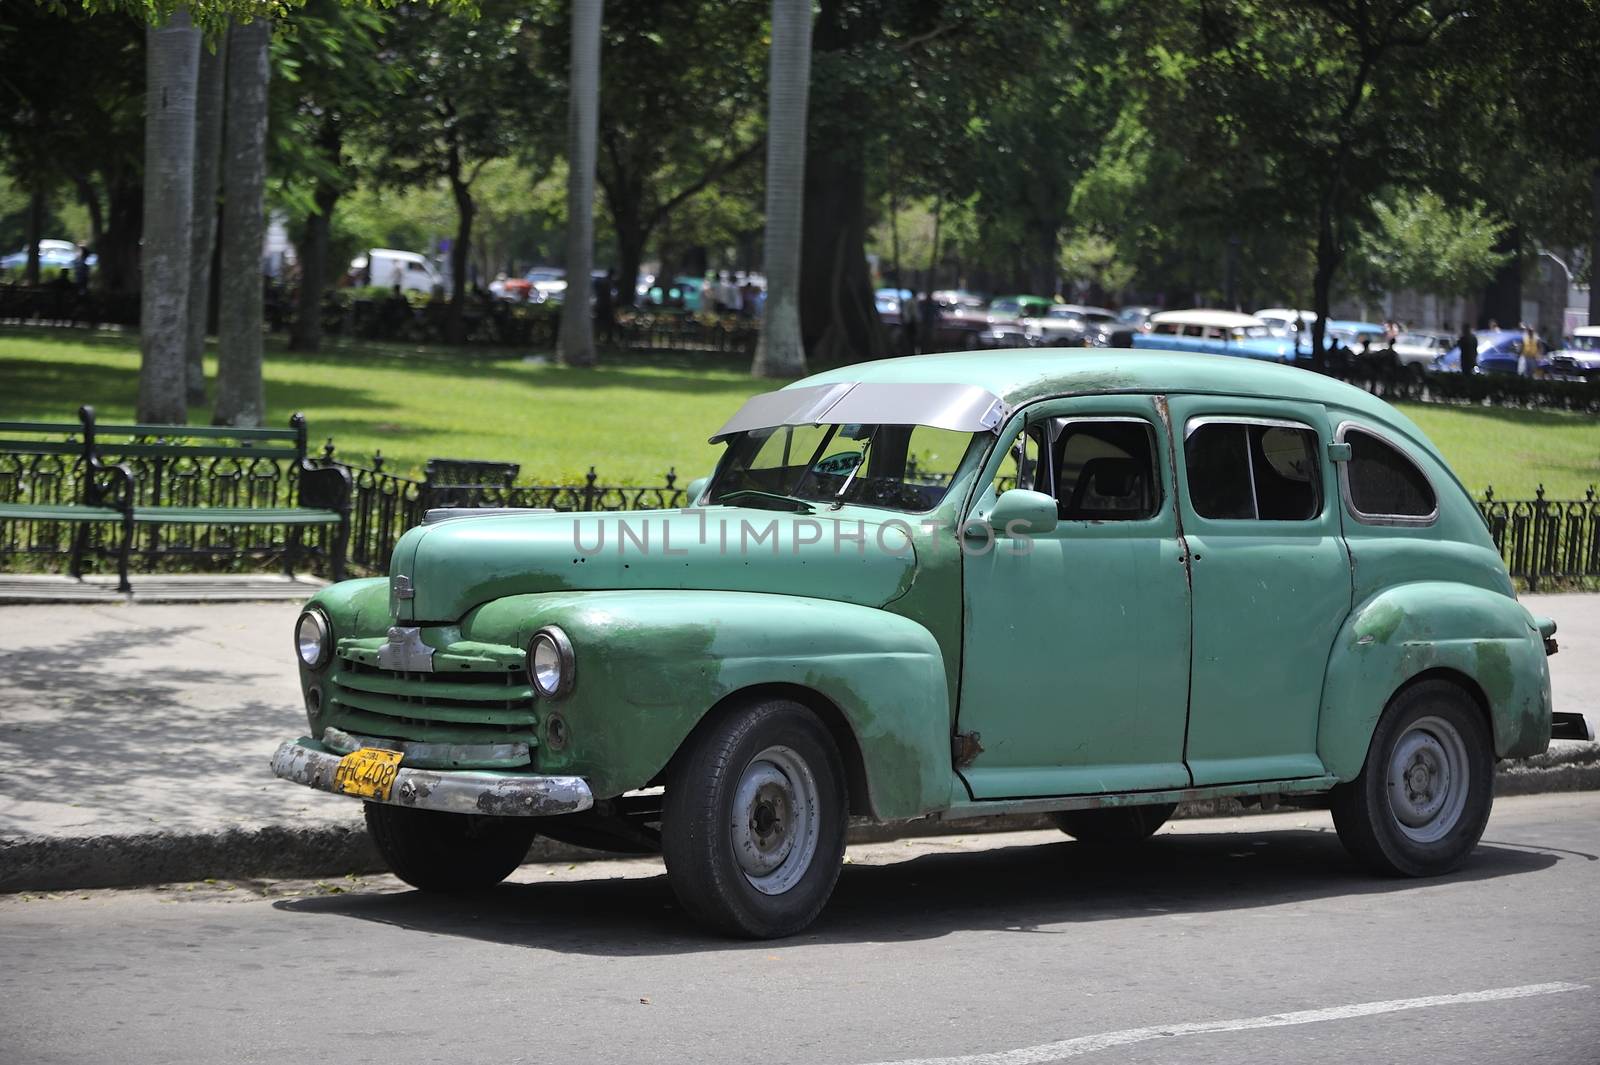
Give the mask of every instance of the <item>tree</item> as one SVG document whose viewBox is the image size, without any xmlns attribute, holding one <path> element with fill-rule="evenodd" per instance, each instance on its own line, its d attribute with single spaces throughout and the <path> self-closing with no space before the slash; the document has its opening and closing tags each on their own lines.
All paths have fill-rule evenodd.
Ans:
<svg viewBox="0 0 1600 1065">
<path fill-rule="evenodd" d="M 1508 257 L 1496 250 L 1511 226 L 1488 215 L 1481 203 L 1470 203 L 1456 209 L 1449 206 L 1435 192 L 1425 190 L 1417 194 L 1400 193 L 1372 204 L 1372 223 L 1359 227 L 1351 271 L 1372 291 L 1404 288 L 1450 296 L 1464 295 L 1484 285 Z"/>
<path fill-rule="evenodd" d="M 189 281 L 188 261 L 192 220 L 196 82 L 201 41 L 186 12 L 180 9 L 165 25 L 150 25 L 146 31 L 148 59 L 143 252 L 141 259 L 141 353 L 137 413 L 140 422 L 181 424 L 186 421 L 185 352 Z"/>
<path fill-rule="evenodd" d="M 220 159 L 226 80 L 227 34 L 218 32 L 208 41 L 202 41 L 197 80 L 193 200 L 189 262 L 189 283 L 185 349 L 187 403 L 194 405 L 203 404 L 206 399 L 203 358 L 211 290 L 211 274 L 217 227 Z"/>
<path fill-rule="evenodd" d="M 450 190 L 457 214 L 457 230 L 450 249 L 452 296 L 445 324 L 446 336 L 455 343 L 464 339 L 464 315 L 475 213 L 473 185 L 487 162 L 514 156 L 529 146 L 529 130 L 538 128 L 539 77 L 523 4 L 513 0 L 480 0 L 477 19 L 464 18 L 447 8 L 412 4 L 398 7 L 381 43 L 390 59 L 403 67 L 407 79 L 404 94 L 405 122 L 388 122 L 373 132 L 380 179 L 400 187 L 420 187 L 443 181 Z"/>
<path fill-rule="evenodd" d="M 615 234 L 614 264 L 617 285 L 627 301 L 634 291 L 645 248 L 675 213 L 734 175 L 748 175 L 760 153 L 765 59 L 766 0 L 611 0 L 605 6 L 601 32 L 600 66 L 607 71 L 626 73 L 600 79 L 600 112 L 605 121 L 598 131 L 596 178 Z M 571 19 L 567 3 L 547 2 L 539 8 L 545 52 L 552 55 L 570 52 Z"/>
<path fill-rule="evenodd" d="M 602 0 L 573 0 L 570 60 L 568 120 L 569 125 L 566 287 L 559 338 L 560 357 L 569 366 L 589 366 L 596 362 L 589 296 L 593 254 L 593 223 L 599 92 Z"/>
<path fill-rule="evenodd" d="M 768 285 L 763 327 L 751 371 L 761 377 L 800 377 L 806 370 L 806 351 L 800 328 L 799 289 L 804 188 L 807 103 L 809 90 L 812 17 L 810 0 L 773 0 L 767 147 L 765 267 Z"/>
<path fill-rule="evenodd" d="M 330 0 L 311 0 L 274 39 L 272 94 L 272 163 L 279 182 L 276 191 L 291 215 L 300 219 L 296 241 L 300 272 L 296 312 L 288 344 L 291 351 L 319 351 L 322 337 L 322 298 L 328 277 L 333 215 L 339 201 L 355 183 L 355 170 L 347 156 L 346 142 L 372 139 L 386 105 L 398 98 L 405 79 L 402 66 L 385 61 L 381 51 L 382 36 L 390 24 L 389 15 Z"/>
<path fill-rule="evenodd" d="M 264 232 L 263 195 L 266 165 L 267 102 L 271 23 L 264 18 L 231 26 L 228 32 L 228 67 L 223 158 L 224 204 L 221 240 L 219 306 L 219 359 L 213 424 L 252 427 L 261 425 L 266 411 L 262 370 L 263 333 L 261 260 Z"/>
</svg>

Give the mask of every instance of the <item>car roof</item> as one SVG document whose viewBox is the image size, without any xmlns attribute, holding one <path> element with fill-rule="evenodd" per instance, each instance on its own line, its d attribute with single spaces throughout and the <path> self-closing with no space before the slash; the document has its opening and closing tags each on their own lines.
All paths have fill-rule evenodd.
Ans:
<svg viewBox="0 0 1600 1065">
<path fill-rule="evenodd" d="M 1232 311 L 1208 309 L 1187 309 L 1166 311 L 1152 315 L 1151 321 L 1156 324 L 1176 323 L 1225 328 L 1236 328 L 1250 326 L 1263 326 L 1268 323 L 1255 316 Z"/>
<path fill-rule="evenodd" d="M 1583 326 L 1573 329 L 1572 336 L 1589 337 L 1600 337 L 1600 326 Z"/>
<path fill-rule="evenodd" d="M 1040 348 L 925 355 L 846 365 L 796 382 L 800 386 L 846 382 L 971 384 L 983 387 L 1013 407 L 1051 396 L 1104 393 L 1181 393 L 1218 394 L 1319 403 L 1355 411 L 1408 437 L 1437 456 L 1421 430 L 1401 412 L 1363 390 L 1320 374 L 1259 359 L 1146 349 Z"/>
<path fill-rule="evenodd" d="M 1383 332 L 1383 327 L 1375 323 L 1353 320 L 1329 320 L 1326 324 L 1326 328 L 1358 332 Z"/>
</svg>

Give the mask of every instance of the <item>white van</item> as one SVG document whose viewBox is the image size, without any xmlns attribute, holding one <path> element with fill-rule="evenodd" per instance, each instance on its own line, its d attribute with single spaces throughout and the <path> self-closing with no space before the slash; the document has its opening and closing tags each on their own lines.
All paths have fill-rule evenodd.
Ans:
<svg viewBox="0 0 1600 1065">
<path fill-rule="evenodd" d="M 391 289 L 398 283 L 403 291 L 431 292 L 443 282 L 440 275 L 426 258 L 418 253 L 392 249 L 372 249 L 365 255 L 351 260 L 352 275 L 366 280 L 357 283 Z"/>
</svg>

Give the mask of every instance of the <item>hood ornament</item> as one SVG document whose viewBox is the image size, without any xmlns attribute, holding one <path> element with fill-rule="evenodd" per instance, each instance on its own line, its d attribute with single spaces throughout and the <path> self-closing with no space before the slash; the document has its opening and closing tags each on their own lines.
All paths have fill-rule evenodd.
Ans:
<svg viewBox="0 0 1600 1065">
<path fill-rule="evenodd" d="M 409 600 L 414 598 L 414 589 L 411 579 L 403 574 L 395 574 L 391 580 L 392 589 L 397 600 Z"/>
</svg>

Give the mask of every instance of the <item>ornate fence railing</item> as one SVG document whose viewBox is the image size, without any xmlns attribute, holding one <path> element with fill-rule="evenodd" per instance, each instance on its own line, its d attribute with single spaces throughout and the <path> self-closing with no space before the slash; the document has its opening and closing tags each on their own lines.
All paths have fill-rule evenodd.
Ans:
<svg viewBox="0 0 1600 1065">
<path fill-rule="evenodd" d="M 1512 576 L 1525 580 L 1532 591 L 1541 585 L 1600 577 L 1600 502 L 1592 485 L 1581 500 L 1546 500 L 1542 484 L 1533 500 L 1496 500 L 1491 487 L 1479 505 L 1491 534 Z"/>
</svg>

